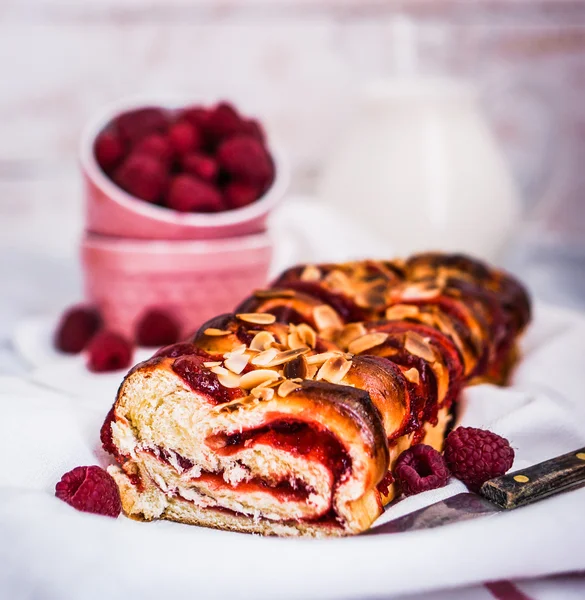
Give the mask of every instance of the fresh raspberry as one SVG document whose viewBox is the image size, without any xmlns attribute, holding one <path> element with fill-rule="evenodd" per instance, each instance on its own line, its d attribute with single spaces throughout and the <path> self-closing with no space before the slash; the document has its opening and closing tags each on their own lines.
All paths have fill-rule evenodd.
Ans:
<svg viewBox="0 0 585 600">
<path fill-rule="evenodd" d="M 114 371 L 129 367 L 132 359 L 133 349 L 129 341 L 123 337 L 115 333 L 106 330 L 102 330 L 94 336 L 87 348 L 88 354 L 88 367 L 91 372 L 105 372 Z"/>
<path fill-rule="evenodd" d="M 471 490 L 477 492 L 486 480 L 503 475 L 511 468 L 514 458 L 514 451 L 506 439 L 490 431 L 469 427 L 458 427 L 449 434 L 445 442 L 444 456 L 448 466 L 454 476 L 462 481 Z"/>
<path fill-rule="evenodd" d="M 205 122 L 205 130 L 207 138 L 212 146 L 216 146 L 221 142 L 229 138 L 246 133 L 246 126 L 245 122 L 236 110 L 234 106 L 225 102 L 218 104 L 213 108 L 210 111 Z"/>
<path fill-rule="evenodd" d="M 200 130 L 205 129 L 206 124 L 211 112 L 210 110 L 197 106 L 191 106 L 183 110 L 180 116 L 180 118 L 189 122 L 195 127 Z"/>
<path fill-rule="evenodd" d="M 188 153 L 201 147 L 203 142 L 202 137 L 198 130 L 192 124 L 185 120 L 174 123 L 169 129 L 168 134 L 170 145 L 177 155 L 183 155 Z"/>
<path fill-rule="evenodd" d="M 399 456 L 394 468 L 394 475 L 404 495 L 408 496 L 445 486 L 449 478 L 449 472 L 443 458 L 440 453 L 430 446 L 423 444 L 417 444 L 406 450 Z"/>
<path fill-rule="evenodd" d="M 218 165 L 214 159 L 201 153 L 190 153 L 182 157 L 181 164 L 184 172 L 194 175 L 202 180 L 212 182 L 216 179 L 218 172 Z"/>
<path fill-rule="evenodd" d="M 228 184 L 224 189 L 224 198 L 228 207 L 234 209 L 246 206 L 252 203 L 260 197 L 262 193 L 262 187 L 256 184 L 235 181 Z"/>
<path fill-rule="evenodd" d="M 140 346 L 153 347 L 167 346 L 178 341 L 180 334 L 180 327 L 176 320 L 168 313 L 159 309 L 151 309 L 144 314 L 138 322 L 136 328 L 136 341 Z"/>
<path fill-rule="evenodd" d="M 242 134 L 252 137 L 263 143 L 265 142 L 265 135 L 264 131 L 262 127 L 258 121 L 254 119 L 249 119 L 243 123 Z"/>
<path fill-rule="evenodd" d="M 117 450 L 113 442 L 111 426 L 115 419 L 115 408 L 116 407 L 112 406 L 105 419 L 100 431 L 100 439 L 102 443 L 102 448 L 108 453 L 114 455 L 118 454 Z"/>
<path fill-rule="evenodd" d="M 216 212 L 220 211 L 224 208 L 221 195 L 215 187 L 190 175 L 178 175 L 172 181 L 165 202 L 168 207 L 181 212 Z"/>
<path fill-rule="evenodd" d="M 270 182 L 273 176 L 273 165 L 270 157 L 261 142 L 251 137 L 241 136 L 237 136 L 229 139 L 222 143 L 218 149 L 216 157 L 220 166 L 226 170 L 232 176 L 240 180 L 262 183 L 263 184 Z"/>
<path fill-rule="evenodd" d="M 54 341 L 56 348 L 66 353 L 75 354 L 81 352 L 101 327 L 102 321 L 100 314 L 95 308 L 85 307 L 74 307 L 67 310 L 62 316 L 55 335 Z"/>
<path fill-rule="evenodd" d="M 158 133 L 154 133 L 148 135 L 137 142 L 132 151 L 137 154 L 147 154 L 157 159 L 163 164 L 168 165 L 172 159 L 173 151 L 170 143 L 167 137 Z"/>
<path fill-rule="evenodd" d="M 107 172 L 116 166 L 120 161 L 124 155 L 124 145 L 120 137 L 113 132 L 104 131 L 95 139 L 94 150 L 96 160 L 102 169 Z"/>
<path fill-rule="evenodd" d="M 122 507 L 118 488 L 113 478 L 104 470 L 97 466 L 81 466 L 75 468 L 62 476 L 61 480 L 56 484 L 55 493 L 56 497 L 64 501 L 78 510 L 86 512 L 108 516 L 115 518 L 119 516 Z"/>
<path fill-rule="evenodd" d="M 123 189 L 134 196 L 148 202 L 156 202 L 161 196 L 166 184 L 167 178 L 166 170 L 164 166 L 160 161 L 149 155 L 132 152 L 116 171 L 113 180 Z"/>
<path fill-rule="evenodd" d="M 163 347 L 154 354 L 154 357 L 170 357 L 175 358 L 186 355 L 197 355 L 205 353 L 192 343 L 188 342 L 182 342 Z"/>
<path fill-rule="evenodd" d="M 164 111 L 158 108 L 150 107 L 135 110 L 120 114 L 115 121 L 115 126 L 121 138 L 126 142 L 133 143 L 151 133 L 162 132 L 166 129 L 168 122 Z"/>
</svg>

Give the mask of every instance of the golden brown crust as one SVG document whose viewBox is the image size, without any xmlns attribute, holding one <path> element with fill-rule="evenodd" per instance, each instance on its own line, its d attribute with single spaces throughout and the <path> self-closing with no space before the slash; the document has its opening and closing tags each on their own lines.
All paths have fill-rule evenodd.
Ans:
<svg viewBox="0 0 585 600">
<path fill-rule="evenodd" d="M 527 293 L 513 278 L 465 256 L 429 253 L 401 261 L 366 261 L 336 265 L 299 266 L 288 270 L 269 289 L 256 292 L 234 311 L 206 322 L 190 342 L 167 348 L 129 373 L 119 391 L 110 433 L 120 467 L 111 469 L 120 487 L 125 513 L 147 519 L 162 518 L 222 528 L 276 535 L 345 535 L 366 530 L 396 493 L 390 473 L 400 453 L 419 441 L 441 449 L 452 406 L 461 387 L 480 381 L 503 382 L 516 359 L 516 340 L 531 316 Z"/>
</svg>

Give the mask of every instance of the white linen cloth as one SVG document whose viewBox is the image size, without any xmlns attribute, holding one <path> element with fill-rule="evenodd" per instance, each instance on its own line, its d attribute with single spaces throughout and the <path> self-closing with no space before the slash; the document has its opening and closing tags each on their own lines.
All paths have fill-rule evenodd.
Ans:
<svg viewBox="0 0 585 600">
<path fill-rule="evenodd" d="M 141 523 L 122 517 L 114 519 L 79 512 L 54 497 L 54 486 L 63 473 L 78 465 L 106 464 L 110 461 L 99 445 L 99 430 L 123 374 L 91 375 L 84 370 L 81 357 L 65 359 L 51 355 L 46 322 L 36 321 L 19 328 L 15 343 L 34 368 L 29 379 L 0 376 L 0 589 L 10 600 L 24 598 L 69 600 L 106 598 L 181 599 L 204 598 L 383 598 L 498 579 L 526 578 L 585 569 L 582 541 L 585 530 L 585 489 L 575 490 L 518 510 L 431 530 L 333 540 L 277 539 L 217 531 L 166 522 Z M 507 437 L 516 451 L 515 469 L 585 446 L 585 320 L 575 313 L 537 306 L 535 320 L 523 342 L 523 357 L 509 389 L 483 385 L 467 390 L 462 423 L 487 428 Z M 465 489 L 455 480 L 449 486 L 401 501 L 390 507 L 379 521 L 386 521 Z M 310 246 L 307 250 L 315 260 L 340 259 L 343 255 L 327 256 Z"/>
</svg>

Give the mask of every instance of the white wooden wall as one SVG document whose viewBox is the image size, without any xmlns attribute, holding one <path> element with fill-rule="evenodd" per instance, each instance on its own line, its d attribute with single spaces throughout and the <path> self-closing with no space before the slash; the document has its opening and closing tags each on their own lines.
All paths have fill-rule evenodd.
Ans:
<svg viewBox="0 0 585 600">
<path fill-rule="evenodd" d="M 585 9 L 583 0 L 514 1 L 362 0 L 105 0 L 0 0 L 0 236 L 5 240 L 30 238 L 32 244 L 68 245 L 79 230 L 81 210 L 76 158 L 80 129 L 91 114 L 103 104 L 128 94 L 163 93 L 225 97 L 255 108 L 287 150 L 294 167 L 294 189 L 309 192 L 325 156 L 347 122 L 362 83 L 391 71 L 393 20 L 399 10 L 424 24 L 423 63 L 430 72 L 445 69 L 473 79 L 482 90 L 484 103 L 529 203 L 555 186 L 585 189 L 585 170 L 566 166 L 576 151 L 585 154 Z"/>
</svg>

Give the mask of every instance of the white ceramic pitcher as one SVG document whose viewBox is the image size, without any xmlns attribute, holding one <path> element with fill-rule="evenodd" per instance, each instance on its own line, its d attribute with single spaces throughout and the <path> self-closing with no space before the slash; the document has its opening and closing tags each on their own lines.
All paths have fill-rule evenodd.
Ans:
<svg viewBox="0 0 585 600">
<path fill-rule="evenodd" d="M 330 206 L 341 209 L 354 219 L 385 235 L 397 256 L 427 250 L 463 251 L 495 261 L 520 219 L 520 204 L 515 186 L 495 140 L 484 118 L 473 88 L 461 82 L 444 78 L 415 77 L 381 81 L 370 86 L 360 100 L 355 120 L 326 166 L 318 190 L 319 196 Z"/>
</svg>

